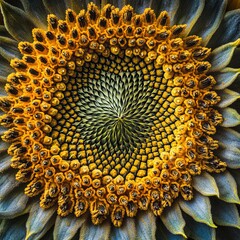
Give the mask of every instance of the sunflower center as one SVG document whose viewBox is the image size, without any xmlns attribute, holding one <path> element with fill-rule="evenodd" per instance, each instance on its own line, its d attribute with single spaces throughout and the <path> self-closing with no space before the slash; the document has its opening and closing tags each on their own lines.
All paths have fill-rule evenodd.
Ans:
<svg viewBox="0 0 240 240">
<path fill-rule="evenodd" d="M 148 160 L 153 161 L 153 154 L 158 157 L 159 151 L 156 147 L 151 156 L 149 160 L 146 151 L 146 144 L 151 148 L 153 139 L 156 143 L 156 131 L 153 131 L 154 126 L 161 123 L 158 116 L 161 107 L 163 112 L 164 108 L 158 101 L 162 98 L 162 104 L 166 102 L 167 93 L 163 98 L 162 94 L 166 88 L 165 84 L 159 84 L 162 88 L 162 90 L 155 86 L 157 80 L 151 80 L 144 76 L 143 69 L 138 65 L 147 66 L 142 59 L 135 57 L 135 64 L 131 62 L 129 56 L 122 59 L 117 56 L 111 55 L 111 61 L 102 57 L 95 63 L 85 63 L 81 69 L 76 70 L 74 75 L 67 84 L 64 93 L 65 96 L 57 107 L 59 113 L 56 117 L 58 118 L 58 124 L 52 134 L 53 139 L 57 145 L 61 146 L 59 154 L 63 159 L 69 161 L 76 160 L 80 162 L 81 166 L 88 166 L 91 171 L 96 168 L 102 171 L 104 175 L 110 174 L 113 178 L 119 174 L 130 179 L 134 179 L 138 176 L 146 176 L 148 168 L 151 164 Z M 157 72 L 153 70 L 151 74 L 160 81 L 164 71 Z M 67 127 L 67 137 L 61 138 L 61 132 Z M 163 122 L 169 114 L 165 114 L 162 119 Z M 113 68 L 117 65 L 117 69 Z M 162 138 L 159 134 L 158 138 Z"/>
<path fill-rule="evenodd" d="M 77 218 L 89 209 L 94 224 L 100 224 L 109 214 L 114 225 L 120 227 L 125 215 L 132 217 L 136 215 L 138 209 L 145 210 L 151 208 L 155 215 L 160 215 L 166 206 L 170 206 L 175 198 L 181 194 L 185 200 L 190 200 L 192 196 L 191 176 L 199 174 L 204 170 L 211 172 L 219 172 L 225 170 L 225 164 L 214 156 L 213 151 L 219 144 L 208 135 L 214 134 L 216 125 L 221 121 L 221 115 L 212 108 L 220 99 L 211 89 L 214 82 L 213 77 L 206 74 L 211 65 L 203 60 L 209 55 L 210 50 L 200 46 L 201 40 L 198 36 L 183 37 L 185 25 L 170 26 L 170 19 L 166 11 L 161 12 L 157 19 L 153 10 L 147 8 L 142 15 L 135 14 L 131 6 L 125 6 L 121 11 L 108 3 L 101 11 L 93 4 L 89 3 L 87 11 L 82 10 L 77 14 L 68 8 L 65 20 L 59 20 L 52 13 L 48 17 L 48 30 L 33 29 L 34 43 L 23 42 L 19 43 L 19 49 L 23 55 L 22 59 L 12 59 L 11 66 L 17 71 L 8 76 L 6 88 L 9 97 L 0 99 L 0 107 L 6 114 L 1 117 L 1 125 L 9 127 L 2 139 L 11 143 L 8 152 L 13 156 L 11 166 L 18 169 L 17 180 L 28 183 L 24 193 L 31 197 L 41 194 L 40 207 L 47 208 L 58 204 L 58 215 L 65 216 L 73 212 Z"/>
<path fill-rule="evenodd" d="M 82 118 L 78 126 L 80 133 L 83 137 L 85 144 L 90 143 L 91 145 L 95 145 L 99 152 L 102 151 L 102 154 L 106 153 L 108 149 L 111 155 L 115 153 L 121 156 L 121 151 L 131 151 L 132 148 L 140 144 L 148 134 L 150 125 L 147 109 L 151 104 L 147 102 L 147 95 L 150 95 L 147 86 L 144 86 L 143 77 L 136 73 L 124 72 L 117 74 L 102 71 L 99 76 L 100 80 L 88 78 L 87 87 L 84 87 L 79 90 L 79 101 L 77 104 L 79 107 L 79 111 L 78 115 Z M 133 86 L 137 78 L 139 82 L 139 86 Z M 141 110 L 141 106 L 146 107 Z M 101 146 L 106 146 L 102 149 L 101 151 Z"/>
</svg>

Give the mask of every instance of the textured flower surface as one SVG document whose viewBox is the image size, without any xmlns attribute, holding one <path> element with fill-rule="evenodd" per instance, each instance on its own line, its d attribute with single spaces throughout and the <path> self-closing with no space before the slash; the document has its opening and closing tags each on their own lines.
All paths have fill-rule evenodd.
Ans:
<svg viewBox="0 0 240 240">
<path fill-rule="evenodd" d="M 140 1 L 22 0 L 17 1 L 1 0 L 0 4 L 4 24 L 0 28 L 0 135 L 0 239 L 7 239 L 189 239 L 238 239 L 240 234 L 239 200 L 240 180 L 239 87 L 240 9 L 226 11 L 228 0 L 164 0 Z M 238 1 L 229 1 L 229 8 L 236 8 Z"/>
</svg>

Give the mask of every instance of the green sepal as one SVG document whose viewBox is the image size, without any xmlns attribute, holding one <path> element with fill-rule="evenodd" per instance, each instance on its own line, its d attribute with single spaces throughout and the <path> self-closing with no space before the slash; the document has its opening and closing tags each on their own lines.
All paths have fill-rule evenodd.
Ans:
<svg viewBox="0 0 240 240">
<path fill-rule="evenodd" d="M 52 207 L 48 209 L 43 209 L 39 206 L 39 202 L 37 200 L 32 206 L 29 215 L 28 219 L 26 223 L 26 239 L 28 240 L 32 240 L 41 239 L 41 237 L 45 235 L 45 234 L 52 226 L 55 222 L 55 217 L 56 207 Z"/>
<path fill-rule="evenodd" d="M 240 229 L 240 219 L 238 210 L 235 204 L 231 203 L 227 203 L 216 198 L 212 198 L 211 200 L 212 208 L 213 219 L 216 224 L 222 226 L 228 226 L 235 227 L 239 229 Z"/>
<path fill-rule="evenodd" d="M 155 240 L 156 228 L 156 218 L 152 212 L 150 211 L 143 211 L 139 213 L 136 220 L 136 234 L 137 234 L 136 238 L 140 240 L 144 240 L 147 239 L 151 240 Z"/>
<path fill-rule="evenodd" d="M 179 203 L 182 210 L 190 216 L 196 221 L 202 223 L 204 223 L 211 227 L 215 228 L 216 227 L 214 223 L 213 223 L 211 211 L 211 204 L 209 198 L 200 194 L 197 192 L 195 192 L 194 195 L 193 199 L 189 201 L 181 200 L 179 200 Z"/>
<path fill-rule="evenodd" d="M 184 215 L 184 219 L 186 220 L 186 232 L 188 236 L 192 239 L 197 240 L 217 240 L 216 237 L 216 229 L 205 224 L 194 221 L 190 216 Z"/>
<path fill-rule="evenodd" d="M 224 201 L 231 203 L 237 203 L 239 204 L 240 202 L 237 189 L 237 185 L 235 180 L 233 176 L 231 175 L 229 171 L 226 170 L 225 172 L 218 174 L 214 174 L 214 177 L 218 187 L 219 191 L 219 198 Z"/>
<path fill-rule="evenodd" d="M 223 121 L 221 125 L 223 127 L 234 127 L 240 124 L 240 115 L 235 109 L 227 107 L 228 108 L 221 109 L 219 110 L 223 117 Z"/>
<path fill-rule="evenodd" d="M 95 240 L 108 240 L 110 237 L 111 223 L 108 221 L 107 220 L 102 223 L 103 224 L 95 225 L 88 219 L 83 223 L 81 228 L 80 231 L 80 236 L 79 240 L 90 240 L 88 239 Z"/>
<path fill-rule="evenodd" d="M 220 97 L 221 95 L 221 101 L 218 103 L 218 107 L 222 108 L 226 108 L 227 107 L 240 98 L 240 94 L 237 92 L 233 91 L 229 89 L 224 89 L 224 90 L 219 92 Z"/>
<path fill-rule="evenodd" d="M 2 0 L 1 2 L 0 0 L 0 5 L 4 20 L 4 24 L 9 33 L 17 40 L 20 41 L 32 41 L 32 29 L 36 27 L 31 20 L 26 14 L 24 11 L 16 7 L 9 4 Z"/>
<path fill-rule="evenodd" d="M 57 216 L 55 223 L 53 234 L 55 240 L 61 239 L 68 240 L 72 240 L 72 239 L 80 228 L 81 228 L 82 224 L 86 221 L 86 216 L 82 216 L 78 218 L 75 215 L 71 214 L 70 216 L 64 217 Z"/>
<path fill-rule="evenodd" d="M 193 178 L 193 187 L 200 193 L 205 196 L 219 196 L 219 191 L 216 183 L 214 178 L 209 174 L 207 172 L 203 172 L 201 175 L 195 176 Z"/>
<path fill-rule="evenodd" d="M 236 48 L 240 43 L 240 39 L 239 39 L 234 42 L 228 43 L 217 48 L 211 53 L 209 60 L 208 60 L 211 64 L 210 72 L 214 72 L 219 71 L 226 67 L 230 62 L 233 55 L 234 51 Z"/>
<path fill-rule="evenodd" d="M 125 218 L 123 222 L 123 225 L 119 228 L 113 228 L 113 230 L 111 236 L 111 240 L 128 239 L 136 239 L 137 232 L 136 229 L 136 218 Z M 152 223 L 155 224 L 157 223 Z"/>
</svg>

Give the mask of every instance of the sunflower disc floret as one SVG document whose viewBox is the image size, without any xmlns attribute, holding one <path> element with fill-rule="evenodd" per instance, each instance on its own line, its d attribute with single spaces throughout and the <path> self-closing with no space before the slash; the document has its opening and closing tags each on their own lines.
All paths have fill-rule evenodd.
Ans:
<svg viewBox="0 0 240 240">
<path fill-rule="evenodd" d="M 115 226 L 121 226 L 124 216 L 134 217 L 139 209 L 144 210 L 151 208 L 155 215 L 160 215 L 165 207 L 171 205 L 174 199 L 180 195 L 186 200 L 193 198 L 192 189 L 192 176 L 199 175 L 202 171 L 217 172 L 223 171 L 227 165 L 214 156 L 213 151 L 219 143 L 210 136 L 216 132 L 216 127 L 222 120 L 222 116 L 213 108 L 220 100 L 218 95 L 211 89 L 215 82 L 212 76 L 207 75 L 210 64 L 206 60 L 211 50 L 201 46 L 201 38 L 194 36 L 184 36 L 185 25 L 170 26 L 170 18 L 165 10 L 157 17 L 152 9 L 145 9 L 143 14 L 137 15 L 129 4 L 120 10 L 108 3 L 101 11 L 91 2 L 86 10 L 81 10 L 78 14 L 68 8 L 65 20 L 59 20 L 52 13 L 48 17 L 48 30 L 33 29 L 33 42 L 19 42 L 19 49 L 23 55 L 22 59 L 13 59 L 10 64 L 15 70 L 7 79 L 6 90 L 9 96 L 0 99 L 0 107 L 6 113 L 1 118 L 1 124 L 9 128 L 3 136 L 3 140 L 11 143 L 8 152 L 12 156 L 11 167 L 18 169 L 16 179 L 21 182 L 26 182 L 25 194 L 32 197 L 40 194 L 40 206 L 47 209 L 57 204 L 59 216 L 65 216 L 73 212 L 78 218 L 89 209 L 94 224 L 99 224 L 109 216 Z"/>
</svg>

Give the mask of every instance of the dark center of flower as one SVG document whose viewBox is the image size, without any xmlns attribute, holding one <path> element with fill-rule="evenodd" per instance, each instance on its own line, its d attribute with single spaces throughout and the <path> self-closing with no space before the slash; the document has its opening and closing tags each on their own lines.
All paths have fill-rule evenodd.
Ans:
<svg viewBox="0 0 240 240">
<path fill-rule="evenodd" d="M 63 160 L 79 160 L 82 165 L 89 166 L 90 170 L 97 168 L 102 171 L 104 175 L 110 174 L 113 178 L 120 174 L 125 178 L 130 179 L 146 176 L 154 156 L 159 156 L 159 150 L 163 151 L 170 148 L 170 143 L 174 141 L 172 132 L 176 127 L 174 124 L 177 118 L 173 117 L 169 118 L 174 111 L 169 105 L 173 99 L 170 95 L 171 88 L 166 85 L 162 79 L 163 75 L 163 70 L 159 68 L 157 72 L 153 67 L 151 63 L 147 65 L 140 57 L 135 57 L 133 63 L 130 57 L 125 56 L 121 57 L 110 54 L 111 60 L 102 57 L 95 63 L 86 63 L 79 69 L 75 69 L 74 75 L 67 84 L 64 93 L 65 97 L 57 107 L 59 114 L 57 115 L 58 121 L 52 136 L 56 144 L 62 147 L 59 153 Z M 167 132 L 165 128 L 159 129 L 163 124 L 167 125 L 166 121 L 172 124 L 172 129 Z M 67 137 L 59 137 L 66 126 L 68 122 Z M 168 105 L 168 112 L 164 111 Z M 165 145 L 161 142 L 165 138 Z"/>
<path fill-rule="evenodd" d="M 198 36 L 184 37 L 184 25 L 170 26 L 170 19 L 166 11 L 161 12 L 157 19 L 152 9 L 146 9 L 142 15 L 136 15 L 131 6 L 126 6 L 121 10 L 109 4 L 100 11 L 94 4 L 89 3 L 87 11 L 82 10 L 77 14 L 68 8 L 65 20 L 58 20 L 52 13 L 48 17 L 48 30 L 33 29 L 34 43 L 23 42 L 19 43 L 19 49 L 23 55 L 22 59 L 12 59 L 11 66 L 17 71 L 8 76 L 6 90 L 9 96 L 0 100 L 0 107 L 6 114 L 1 117 L 1 124 L 9 128 L 2 138 L 11 144 L 8 151 L 12 158 L 11 166 L 18 169 L 17 180 L 28 183 L 24 193 L 31 197 L 41 194 L 40 207 L 47 208 L 58 204 L 58 215 L 65 216 L 72 212 L 78 217 L 90 209 L 93 223 L 98 225 L 110 215 L 114 226 L 121 226 L 124 216 L 134 217 L 138 209 L 145 210 L 151 208 L 155 215 L 160 215 L 166 206 L 170 206 L 175 198 L 181 194 L 185 200 L 190 200 L 192 196 L 191 176 L 199 174 L 204 170 L 211 172 L 219 172 L 224 170 L 226 165 L 212 154 L 219 144 L 208 135 L 215 134 L 215 127 L 222 119 L 220 114 L 212 108 L 220 99 L 211 88 L 215 81 L 212 76 L 205 75 L 211 65 L 205 60 L 211 50 L 200 46 L 201 40 Z"/>
</svg>

